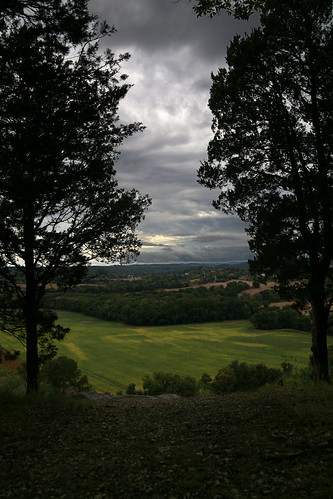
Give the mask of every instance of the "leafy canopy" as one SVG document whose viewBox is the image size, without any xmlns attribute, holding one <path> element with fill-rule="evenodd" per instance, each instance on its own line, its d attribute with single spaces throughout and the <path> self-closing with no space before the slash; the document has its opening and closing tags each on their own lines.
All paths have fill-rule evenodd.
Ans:
<svg viewBox="0 0 333 499">
<path fill-rule="evenodd" d="M 77 270 L 93 259 L 106 261 L 123 260 L 138 253 L 139 243 L 134 234 L 134 230 L 149 202 L 148 197 L 141 197 L 136 190 L 126 191 L 118 187 L 114 166 L 120 146 L 124 138 L 143 128 L 137 123 L 126 125 L 119 124 L 117 113 L 118 102 L 124 98 L 129 88 L 123 75 L 118 76 L 119 64 L 129 57 L 127 53 L 116 59 L 109 49 L 102 56 L 98 52 L 98 40 L 107 33 L 113 33 L 105 27 L 90 26 L 89 40 L 76 47 L 54 33 L 48 32 L 43 22 L 28 24 L 15 19 L 5 22 L 0 43 L 0 89 L 1 107 L 0 122 L 3 133 L 0 148 L 1 167 L 0 188 L 1 239 L 0 244 L 0 272 L 7 281 L 14 282 L 14 274 L 8 271 L 10 265 L 25 275 L 28 246 L 33 248 L 33 260 L 35 275 L 43 293 L 46 284 L 55 278 L 64 287 L 79 280 L 80 274 Z"/>
<path fill-rule="evenodd" d="M 116 57 L 109 48 L 102 53 L 99 46 L 102 38 L 112 35 L 114 30 L 90 15 L 85 0 L 73 0 L 21 1 L 11 2 L 3 2 L 0 18 L 0 287 L 6 299 L 5 315 L 13 309 L 12 320 L 4 326 L 5 333 L 17 330 L 21 339 L 22 324 L 26 331 L 28 382 L 31 365 L 34 372 L 32 376 L 36 382 L 38 358 L 36 340 L 41 344 L 49 339 L 59 339 L 65 331 L 52 326 L 51 314 L 40 311 L 40 303 L 48 284 L 52 282 L 64 289 L 79 283 L 90 261 L 112 261 L 127 262 L 139 253 L 140 245 L 135 230 L 151 200 L 134 189 L 127 190 L 118 186 L 115 167 L 123 139 L 143 129 L 140 123 L 123 124 L 119 122 L 118 107 L 130 88 L 120 70 L 121 63 L 129 58 L 129 53 Z"/>
<path fill-rule="evenodd" d="M 318 261 L 328 271 L 333 254 L 333 218 L 332 137 L 332 15 L 331 2 L 298 1 L 267 2 L 262 17 L 262 26 L 243 38 L 236 36 L 228 49 L 227 68 L 222 68 L 213 78 L 209 106 L 213 113 L 213 125 L 214 137 L 208 145 L 208 160 L 199 168 L 199 182 L 210 188 L 221 190 L 213 206 L 227 212 L 235 212 L 249 224 L 250 247 L 254 251 L 257 270 L 273 274 L 282 282 L 303 276 L 309 276 L 309 265 L 312 258 Z"/>
<path fill-rule="evenodd" d="M 299 307 L 306 307 L 309 302 L 312 309 L 312 349 L 313 378 L 329 380 L 327 357 L 327 341 L 328 319 L 333 301 L 332 271 L 333 249 L 333 124 L 332 120 L 333 102 L 332 94 L 333 80 L 333 10 L 331 1 L 305 0 L 267 0 L 262 8 L 261 26 L 245 37 L 236 36 L 228 49 L 227 66 L 214 75 L 209 105 L 213 113 L 213 125 L 214 137 L 208 145 L 208 159 L 199 169 L 199 182 L 212 189 L 219 188 L 219 195 L 213 204 L 226 213 L 235 212 L 248 224 L 249 246 L 255 255 L 250 268 L 257 273 L 273 277 L 279 284 L 280 290 L 296 299 Z"/>
</svg>

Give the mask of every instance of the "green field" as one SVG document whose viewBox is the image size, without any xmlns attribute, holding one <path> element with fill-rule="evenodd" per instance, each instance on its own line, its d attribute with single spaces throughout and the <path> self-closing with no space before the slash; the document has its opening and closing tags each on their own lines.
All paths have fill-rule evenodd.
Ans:
<svg viewBox="0 0 333 499">
<path fill-rule="evenodd" d="M 95 390 L 115 392 L 126 388 L 128 384 L 134 382 L 138 387 L 142 385 L 142 377 L 157 370 L 167 371 L 183 375 L 189 374 L 199 379 L 204 371 L 214 376 L 218 369 L 227 365 L 232 359 L 251 363 L 264 362 L 271 367 L 280 367 L 281 362 L 286 361 L 294 363 L 299 367 L 304 367 L 309 361 L 311 338 L 310 334 L 283 330 L 275 331 L 255 331 L 249 321 L 233 321 L 214 323 L 153 327 L 134 327 L 118 323 L 108 322 L 72 312 L 59 312 L 59 323 L 71 329 L 64 342 L 59 343 L 59 355 L 65 355 L 75 359 L 83 372 L 87 375 Z M 15 341 L 0 334 L 0 344 L 6 347 L 21 349 Z M 333 339 L 329 337 L 329 344 L 333 343 Z"/>
</svg>

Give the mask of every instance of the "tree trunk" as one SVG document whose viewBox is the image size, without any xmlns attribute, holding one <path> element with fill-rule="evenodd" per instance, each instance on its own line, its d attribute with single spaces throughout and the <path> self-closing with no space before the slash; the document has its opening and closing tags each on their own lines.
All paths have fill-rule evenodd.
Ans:
<svg viewBox="0 0 333 499">
<path fill-rule="evenodd" d="M 37 332 L 37 328 L 35 314 L 31 314 L 27 309 L 26 320 L 26 357 L 27 379 L 27 393 L 37 393 L 39 389 L 39 360 L 38 355 Z M 27 304 L 28 308 L 30 306 Z"/>
<path fill-rule="evenodd" d="M 325 304 L 323 300 L 320 300 L 320 297 L 316 297 L 312 302 L 313 323 L 312 324 L 312 348 L 311 346 L 312 354 L 311 358 L 312 370 L 312 376 L 314 381 L 319 381 L 324 380 L 329 382 L 328 361 L 327 336 L 328 315 L 325 309 Z"/>
<path fill-rule="evenodd" d="M 32 393 L 37 393 L 39 388 L 39 364 L 38 349 L 37 326 L 37 320 L 38 304 L 34 256 L 34 246 L 35 242 L 34 233 L 34 217 L 33 200 L 27 204 L 26 215 L 26 221 L 24 229 L 25 255 L 25 270 L 26 284 L 25 307 L 26 345 L 26 358 L 27 380 L 27 394 Z"/>
<path fill-rule="evenodd" d="M 25 311 L 26 333 L 26 357 L 27 379 L 27 393 L 34 393 L 38 392 L 39 386 L 39 365 L 38 350 L 37 327 L 37 313 L 38 307 L 36 293 L 36 287 L 33 267 L 31 268 L 26 268 L 26 307 Z"/>
</svg>

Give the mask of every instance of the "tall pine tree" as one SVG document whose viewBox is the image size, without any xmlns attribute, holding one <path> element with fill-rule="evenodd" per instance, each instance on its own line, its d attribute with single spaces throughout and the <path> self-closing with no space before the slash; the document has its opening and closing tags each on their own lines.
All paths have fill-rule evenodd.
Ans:
<svg viewBox="0 0 333 499">
<path fill-rule="evenodd" d="M 104 24 L 99 25 L 94 17 L 89 14 L 86 1 L 53 0 L 45 2 L 15 2 L 23 8 L 2 10 L 0 22 L 0 274 L 4 291 L 12 298 L 9 306 L 18 311 L 18 327 L 24 330 L 25 335 L 28 392 L 38 390 L 38 377 L 40 358 L 37 341 L 44 342 L 55 324 L 40 311 L 41 300 L 49 283 L 56 282 L 62 289 L 79 283 L 87 264 L 92 261 L 125 261 L 138 254 L 140 246 L 135 230 L 150 202 L 146 196 L 141 196 L 135 189 L 128 191 L 118 186 L 115 168 L 120 146 L 125 138 L 142 129 L 139 123 L 126 125 L 119 123 L 118 106 L 129 90 L 125 75 L 119 74 L 120 61 L 129 58 L 128 53 L 117 58 L 109 49 L 100 55 L 99 44 L 101 38 L 112 34 L 113 30 Z M 53 337 L 61 336 L 59 331 L 53 329 Z"/>
<path fill-rule="evenodd" d="M 262 27 L 254 30 L 249 36 L 235 38 L 228 49 L 227 66 L 214 75 L 209 104 L 212 111 L 214 136 L 208 147 L 208 159 L 199 170 L 199 182 L 210 188 L 218 188 L 220 192 L 214 206 L 226 212 L 236 212 L 249 226 L 250 247 L 255 254 L 251 266 L 254 271 L 273 278 L 278 282 L 280 290 L 297 300 L 299 306 L 310 304 L 312 311 L 312 358 L 314 379 L 328 379 L 327 344 L 327 327 L 333 299 L 332 272 L 333 250 L 333 126 L 332 118 L 333 104 L 333 17 L 332 0 L 266 0 L 261 17 Z"/>
</svg>

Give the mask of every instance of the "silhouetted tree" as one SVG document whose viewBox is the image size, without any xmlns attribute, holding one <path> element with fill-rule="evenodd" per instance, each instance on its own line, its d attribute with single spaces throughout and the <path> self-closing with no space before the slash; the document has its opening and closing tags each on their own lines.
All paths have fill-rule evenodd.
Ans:
<svg viewBox="0 0 333 499">
<path fill-rule="evenodd" d="M 327 321 L 333 298 L 332 275 L 333 243 L 333 170 L 332 166 L 333 56 L 333 18 L 331 1 L 305 0 L 273 0 L 266 2 L 261 18 L 262 26 L 247 36 L 235 37 L 228 50 L 227 60 L 228 66 L 214 75 L 209 104 L 214 116 L 213 127 L 215 134 L 208 147 L 208 160 L 199 168 L 199 182 L 210 188 L 219 188 L 220 194 L 214 205 L 226 213 L 235 212 L 249 224 L 250 247 L 255 255 L 250 267 L 256 274 L 270 276 L 279 283 L 280 291 L 296 297 L 299 305 L 312 304 L 312 345 L 313 375 L 315 379 L 328 379 L 327 354 Z"/>
<path fill-rule="evenodd" d="M 235 18 L 244 19 L 248 19 L 252 13 L 260 8 L 263 4 L 265 0 L 197 0 L 196 4 L 193 8 L 197 15 L 199 17 L 203 15 L 208 15 L 211 17 L 213 17 L 223 10 L 227 11 L 230 14 L 234 15 Z"/>
<path fill-rule="evenodd" d="M 39 357 L 38 352 L 38 332 L 41 322 L 40 301 L 48 284 L 52 281 L 64 289 L 80 282 L 87 264 L 92 260 L 107 261 L 125 261 L 138 254 L 140 245 L 135 234 L 135 230 L 150 202 L 149 198 L 140 196 L 136 190 L 127 191 L 118 187 L 114 166 L 118 156 L 119 147 L 125 138 L 142 129 L 139 123 L 124 125 L 119 123 L 118 106 L 129 90 L 125 75 L 119 74 L 120 62 L 129 58 L 128 53 L 117 58 L 109 49 L 100 55 L 99 42 L 102 37 L 112 34 L 113 30 L 104 24 L 99 25 L 87 10 L 86 1 L 18 2 L 24 10 L 13 11 L 7 1 L 7 14 L 1 11 L 0 25 L 0 276 L 13 300 L 20 308 L 26 336 L 28 392 L 38 390 Z M 76 20 L 74 33 L 70 24 L 70 19 Z"/>
</svg>

